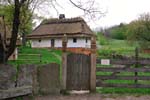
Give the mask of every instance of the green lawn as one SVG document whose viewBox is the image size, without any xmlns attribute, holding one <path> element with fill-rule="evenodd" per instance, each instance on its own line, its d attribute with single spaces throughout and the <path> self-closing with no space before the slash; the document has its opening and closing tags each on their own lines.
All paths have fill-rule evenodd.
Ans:
<svg viewBox="0 0 150 100">
<path fill-rule="evenodd" d="M 100 56 L 113 54 L 113 53 L 121 55 L 132 56 L 136 55 L 135 54 L 135 49 L 137 45 L 138 44 L 133 44 L 129 43 L 125 40 L 119 40 L 111 39 L 107 39 L 108 43 L 104 45 L 103 46 L 102 44 L 100 49 L 98 49 L 98 53 Z M 150 54 L 148 54 L 142 53 L 140 50 L 140 55 L 138 56 L 149 58 L 150 56 Z"/>
<path fill-rule="evenodd" d="M 125 88 L 127 87 L 122 88 L 118 88 L 104 87 L 97 87 L 97 91 L 98 93 L 102 93 L 107 94 L 105 93 L 112 94 L 150 94 L 150 88 Z M 103 80 L 103 83 L 114 84 L 128 84 L 132 85 L 130 84 L 135 84 L 135 80 L 123 80 L 115 79 L 111 79 L 109 80 Z M 120 72 L 119 74 L 118 72 L 116 76 L 135 76 L 135 73 L 133 72 Z M 102 72 L 97 72 L 96 74 L 97 76 L 101 76 L 105 75 L 109 76 L 113 74 L 112 72 L 108 72 L 106 71 L 104 72 L 100 71 Z M 150 81 L 148 80 L 138 80 L 138 84 L 141 84 L 150 85 Z M 150 72 L 140 72 L 139 71 L 138 76 L 149 76 L 150 78 Z M 112 69 L 112 66 L 102 66 L 105 67 L 111 67 Z M 100 68 L 100 65 L 99 66 Z"/>
<path fill-rule="evenodd" d="M 100 48 L 98 50 L 98 56 L 104 58 L 109 58 L 112 54 L 116 54 L 128 56 L 135 56 L 135 49 L 137 45 L 135 44 L 131 44 L 129 43 L 125 40 L 106 39 L 104 40 L 108 42 L 107 43 L 100 46 Z M 140 88 L 142 89 L 138 88 L 134 89 L 135 88 L 111 88 L 97 87 L 97 92 L 100 93 L 119 94 L 150 94 L 150 89 L 146 88 Z M 103 82 L 107 83 L 118 84 L 116 83 L 129 84 L 134 84 L 134 80 L 106 80 Z M 133 76 L 136 74 L 129 72 L 121 72 L 123 73 L 118 73 L 117 75 L 127 76 L 131 75 L 129 76 Z M 111 72 L 98 72 L 95 74 L 100 75 L 110 75 L 113 73 Z M 140 51 L 140 52 L 139 56 L 141 57 L 150 58 L 150 54 L 145 54 Z M 138 73 L 139 76 L 150 76 L 150 73 L 144 73 L 140 72 L 142 73 Z M 138 83 L 145 84 L 150 84 L 150 81 L 144 81 L 140 80 L 139 82 L 138 80 Z M 97 67 L 112 67 L 112 65 L 108 66 L 102 66 L 98 64 L 97 63 Z"/>
<path fill-rule="evenodd" d="M 34 49 L 29 47 L 20 47 L 19 49 L 19 53 L 18 60 L 14 61 L 9 61 L 9 63 L 14 65 L 27 64 L 41 64 L 56 63 L 61 64 L 61 56 L 62 52 L 59 50 L 44 49 L 42 48 L 38 49 Z M 34 55 L 29 55 L 32 54 L 41 54 L 41 63 L 40 60 L 40 56 Z M 24 54 L 22 55 L 19 54 Z"/>
</svg>

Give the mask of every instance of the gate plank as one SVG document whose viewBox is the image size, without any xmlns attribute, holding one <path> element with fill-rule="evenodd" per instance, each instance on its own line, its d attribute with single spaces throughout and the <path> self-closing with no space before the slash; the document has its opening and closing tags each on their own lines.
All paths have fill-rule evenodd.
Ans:
<svg viewBox="0 0 150 100">
<path fill-rule="evenodd" d="M 90 82 L 90 56 L 85 55 L 81 54 L 71 54 L 67 55 L 67 90 L 89 90 Z"/>
</svg>

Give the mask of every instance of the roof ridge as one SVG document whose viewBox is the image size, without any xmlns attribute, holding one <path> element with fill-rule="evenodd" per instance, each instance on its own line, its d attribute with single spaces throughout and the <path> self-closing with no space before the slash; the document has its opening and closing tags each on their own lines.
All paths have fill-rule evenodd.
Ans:
<svg viewBox="0 0 150 100">
<path fill-rule="evenodd" d="M 67 18 L 63 19 L 53 18 L 44 20 L 41 24 L 51 24 L 64 23 L 68 23 L 81 22 L 85 22 L 83 18 L 79 17 L 75 17 L 77 18 Z"/>
</svg>

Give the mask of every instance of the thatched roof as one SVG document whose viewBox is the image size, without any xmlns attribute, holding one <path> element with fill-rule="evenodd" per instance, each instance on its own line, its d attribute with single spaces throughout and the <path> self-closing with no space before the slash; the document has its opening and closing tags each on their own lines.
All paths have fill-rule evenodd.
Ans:
<svg viewBox="0 0 150 100">
<path fill-rule="evenodd" d="M 43 37 L 57 36 L 61 36 L 65 34 L 68 35 L 82 35 L 80 34 L 88 36 L 94 35 L 94 34 L 86 23 L 82 18 L 78 17 L 77 18 L 65 19 L 66 18 L 62 19 L 55 19 L 57 18 L 53 19 L 45 20 L 34 30 L 33 31 L 29 36 L 28 34 L 28 38 Z"/>
</svg>

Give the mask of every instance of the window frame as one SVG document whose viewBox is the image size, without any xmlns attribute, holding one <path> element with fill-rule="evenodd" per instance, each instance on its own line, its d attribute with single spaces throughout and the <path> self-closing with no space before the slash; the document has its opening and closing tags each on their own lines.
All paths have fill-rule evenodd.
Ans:
<svg viewBox="0 0 150 100">
<path fill-rule="evenodd" d="M 77 38 L 73 38 L 73 43 L 77 43 Z"/>
</svg>

